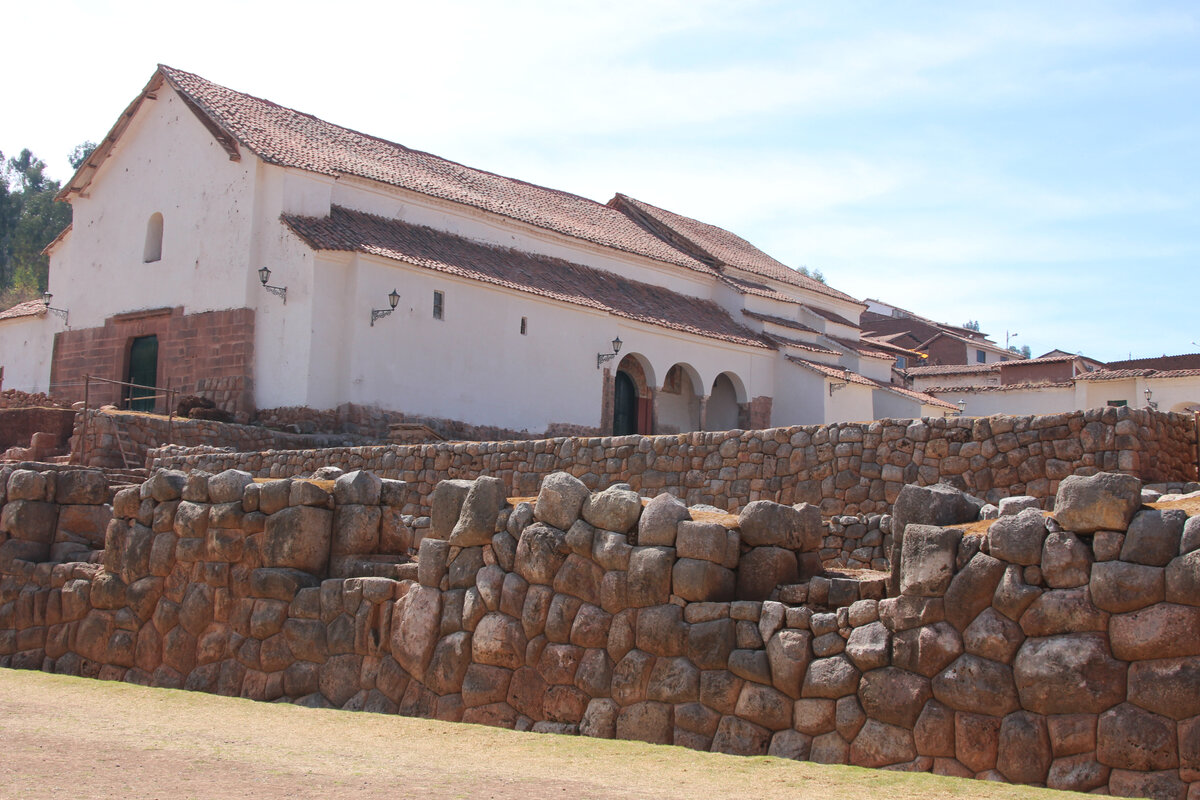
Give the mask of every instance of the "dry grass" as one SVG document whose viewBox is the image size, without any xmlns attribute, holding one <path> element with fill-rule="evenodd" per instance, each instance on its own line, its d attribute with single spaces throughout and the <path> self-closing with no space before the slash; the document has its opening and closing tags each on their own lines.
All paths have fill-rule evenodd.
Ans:
<svg viewBox="0 0 1200 800">
<path fill-rule="evenodd" d="M 762 757 L 749 758 L 700 753 L 680 748 L 562 736 L 524 734 L 484 727 L 371 714 L 319 710 L 31 672 L 0 670 L 0 734 L 4 738 L 5 758 L 0 761 L 0 796 L 28 798 L 258 798 L 269 800 L 304 797 L 379 798 L 637 798 L 803 800 L 810 798 L 914 800 L 921 798 L 1046 798 L 1070 795 L 1033 788 L 846 767 L 834 767 Z"/>
</svg>

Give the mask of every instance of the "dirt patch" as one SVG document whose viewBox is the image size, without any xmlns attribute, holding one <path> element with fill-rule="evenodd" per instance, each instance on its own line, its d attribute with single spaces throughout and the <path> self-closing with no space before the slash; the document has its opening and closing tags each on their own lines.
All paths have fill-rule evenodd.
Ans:
<svg viewBox="0 0 1200 800">
<path fill-rule="evenodd" d="M 0 670 L 0 732 L 5 744 L 5 758 L 0 761 L 0 796 L 28 798 L 253 798 L 267 800 L 294 798 L 494 798 L 505 800 L 540 798 L 745 798 L 800 800 L 822 798 L 913 800 L 917 798 L 1065 798 L 1073 795 L 1026 787 L 787 761 L 699 753 L 682 748 L 528 733 L 384 715 L 320 710 L 22 671 Z"/>
</svg>

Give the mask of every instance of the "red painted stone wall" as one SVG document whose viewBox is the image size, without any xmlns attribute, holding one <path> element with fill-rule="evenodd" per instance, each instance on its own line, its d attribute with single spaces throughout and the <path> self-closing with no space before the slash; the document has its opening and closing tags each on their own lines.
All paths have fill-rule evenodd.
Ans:
<svg viewBox="0 0 1200 800">
<path fill-rule="evenodd" d="M 219 378 L 243 378 L 243 390 L 235 394 L 229 412 L 248 414 L 253 411 L 254 311 L 247 308 L 186 314 L 182 306 L 127 313 L 107 318 L 103 326 L 65 331 L 56 335 L 51 371 L 51 390 L 56 397 L 71 402 L 84 399 L 84 375 L 122 381 L 127 378 L 129 351 L 132 340 L 138 337 L 154 335 L 158 337 L 158 385 L 178 387 L 185 393 L 194 393 L 201 382 Z M 119 404 L 122 396 L 120 386 L 98 384 L 91 387 L 89 401 L 94 405 L 108 403 Z M 160 400 L 157 410 L 166 412 L 165 401 Z"/>
</svg>

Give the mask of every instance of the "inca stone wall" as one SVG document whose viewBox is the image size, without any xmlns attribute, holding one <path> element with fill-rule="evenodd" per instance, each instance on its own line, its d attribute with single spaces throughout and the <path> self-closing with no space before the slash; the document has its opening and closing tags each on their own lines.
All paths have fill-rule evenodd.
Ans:
<svg viewBox="0 0 1200 800">
<path fill-rule="evenodd" d="M 781 428 L 759 431 L 700 432 L 670 436 L 581 438 L 232 453 L 223 450 L 167 448 L 151 453 L 151 466 L 217 472 L 234 467 L 261 477 L 284 477 L 305 474 L 326 465 L 365 470 L 407 482 L 410 493 L 404 512 L 416 515 L 428 514 L 427 499 L 439 481 L 488 475 L 500 478 L 511 496 L 535 494 L 544 476 L 564 470 L 594 489 L 625 481 L 644 496 L 668 491 L 691 504 L 708 504 L 735 511 L 755 500 L 818 503 L 824 516 L 887 513 L 904 485 L 948 482 L 994 502 L 1012 495 L 1051 499 L 1065 476 L 1103 471 L 1130 473 L 1148 482 L 1196 480 L 1195 428 L 1190 416 L 1121 408 L 1106 408 L 1052 415 L 975 418 L 937 418 Z"/>
<path fill-rule="evenodd" d="M 158 472 L 145 485 L 117 492 L 101 563 L 51 563 L 5 558 L 0 583 L 0 664 L 272 700 L 461 720 L 526 730 L 645 740 L 738 754 L 759 754 L 1184 800 L 1200 785 L 1200 519 L 1180 510 L 1141 508 L 1141 481 L 1112 473 L 1062 481 L 1051 518 L 1034 508 L 1001 517 L 982 535 L 908 521 L 902 540 L 898 596 L 831 607 L 831 582 L 817 577 L 824 528 L 814 507 L 751 503 L 734 521 L 660 495 L 647 505 L 622 485 L 595 494 L 564 472 L 548 477 L 533 504 L 508 505 L 498 479 L 442 483 L 431 498 L 432 520 L 415 566 L 398 553 L 412 540 L 397 507 L 402 487 L 356 471 L 332 482 L 280 481 L 258 484 L 236 471 L 210 476 Z M 2 517 L 9 534 L 27 530 L 13 503 L 52 503 L 37 473 L 10 475 Z M 973 519 L 979 507 L 948 499 L 941 505 Z M 325 577 L 337 572 L 391 577 Z"/>
</svg>

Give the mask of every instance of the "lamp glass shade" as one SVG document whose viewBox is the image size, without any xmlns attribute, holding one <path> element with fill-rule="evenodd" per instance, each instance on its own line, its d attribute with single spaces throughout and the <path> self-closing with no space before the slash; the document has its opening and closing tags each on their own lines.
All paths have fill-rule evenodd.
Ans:
<svg viewBox="0 0 1200 800">
<path fill-rule="evenodd" d="M 258 275 L 262 284 L 266 285 L 270 277 L 271 271 L 265 266 L 258 270 Z"/>
<path fill-rule="evenodd" d="M 612 346 L 614 354 L 619 353 L 623 344 L 619 336 L 612 340 Z"/>
<path fill-rule="evenodd" d="M 388 300 L 391 308 L 394 309 L 396 308 L 400 297 L 399 293 L 394 288 L 393 291 L 388 294 Z"/>
<path fill-rule="evenodd" d="M 45 306 L 49 307 L 51 303 L 53 295 L 49 292 L 45 292 L 42 297 Z"/>
</svg>

